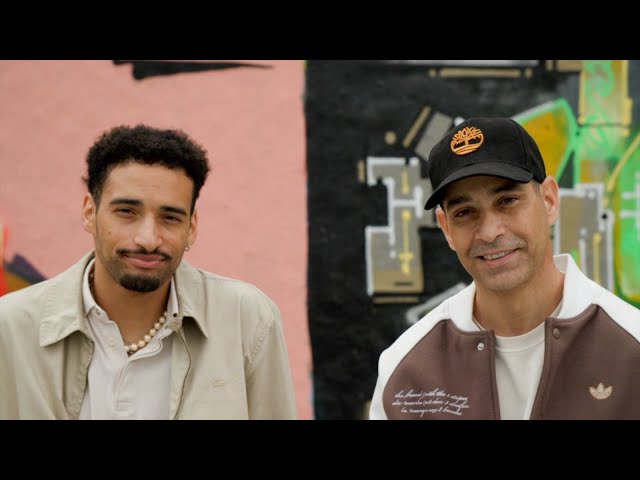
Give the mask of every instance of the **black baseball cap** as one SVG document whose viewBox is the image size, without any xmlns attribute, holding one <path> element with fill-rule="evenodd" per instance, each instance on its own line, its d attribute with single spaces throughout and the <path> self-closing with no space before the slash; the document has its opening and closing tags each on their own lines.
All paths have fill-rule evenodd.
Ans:
<svg viewBox="0 0 640 480">
<path fill-rule="evenodd" d="M 448 132 L 431 150 L 427 166 L 433 192 L 425 204 L 425 209 L 431 209 L 441 202 L 446 187 L 457 180 L 472 176 L 483 175 L 503 177 L 519 182 L 526 183 L 534 179 L 540 183 L 547 177 L 544 162 L 537 145 L 528 132 L 518 123 L 510 118 L 499 118 L 479 117 L 467 119 Z"/>
</svg>

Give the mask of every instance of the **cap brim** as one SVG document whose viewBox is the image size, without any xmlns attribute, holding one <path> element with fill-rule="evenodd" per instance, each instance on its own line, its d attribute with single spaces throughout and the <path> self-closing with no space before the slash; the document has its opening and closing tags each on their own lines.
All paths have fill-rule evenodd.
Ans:
<svg viewBox="0 0 640 480">
<path fill-rule="evenodd" d="M 432 194 L 427 201 L 424 208 L 428 210 L 439 204 L 447 186 L 456 181 L 467 177 L 481 175 L 502 177 L 523 183 L 529 182 L 533 177 L 533 173 L 518 167 L 504 163 L 492 162 L 484 162 L 467 166 L 457 170 L 443 180 L 436 190 Z"/>
</svg>

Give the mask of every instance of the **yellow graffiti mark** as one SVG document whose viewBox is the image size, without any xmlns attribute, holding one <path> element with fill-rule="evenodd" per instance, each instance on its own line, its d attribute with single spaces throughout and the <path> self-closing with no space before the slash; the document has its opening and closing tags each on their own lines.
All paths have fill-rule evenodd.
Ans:
<svg viewBox="0 0 640 480">
<path fill-rule="evenodd" d="M 385 134 L 385 142 L 390 145 L 396 144 L 395 143 L 397 139 L 395 132 L 391 131 L 387 131 Z"/>
<path fill-rule="evenodd" d="M 593 236 L 593 280 L 597 283 L 602 285 L 601 279 L 599 254 L 602 243 L 602 236 L 600 232 L 596 232 Z"/>
<path fill-rule="evenodd" d="M 421 127 L 424 123 L 431 109 L 429 106 L 425 106 L 421 111 L 416 121 L 415 121 L 407 135 L 405 137 L 402 144 L 407 149 L 411 143 Z"/>
<path fill-rule="evenodd" d="M 357 173 L 358 181 L 363 184 L 366 182 L 366 178 L 365 163 L 363 160 L 359 160 L 357 164 Z"/>
<path fill-rule="evenodd" d="M 409 182 L 408 173 L 406 169 L 401 170 L 402 188 L 402 194 L 408 195 L 410 192 L 410 186 Z"/>
<path fill-rule="evenodd" d="M 409 230 L 410 222 L 412 217 L 411 213 L 409 209 L 403 209 L 401 217 L 402 219 L 403 251 L 400 253 L 399 258 L 401 262 L 401 272 L 406 275 L 411 274 L 410 263 L 414 256 L 410 249 L 409 238 Z"/>
<path fill-rule="evenodd" d="M 512 118 L 517 121 L 533 136 L 537 143 L 545 163 L 548 174 L 554 176 L 557 180 L 561 177 L 566 167 L 575 144 L 578 131 L 578 126 L 572 108 L 565 99 L 559 99 L 524 112 Z"/>
<path fill-rule="evenodd" d="M 634 139 L 633 141 L 626 150 L 614 169 L 607 183 L 606 190 L 607 194 L 611 193 L 616 186 L 618 177 L 622 169 L 636 149 L 640 144 L 640 132 Z M 608 194 L 605 198 L 605 207 L 608 206 L 609 199 Z"/>
<path fill-rule="evenodd" d="M 556 60 L 556 70 L 559 72 L 580 72 L 583 67 L 583 60 Z"/>
<path fill-rule="evenodd" d="M 536 139 L 541 153 L 545 161 L 547 171 L 549 175 L 559 178 L 562 168 L 564 168 L 576 130 L 575 121 L 572 117 L 572 113 L 564 103 L 559 102 L 545 112 L 541 112 L 537 116 L 529 118 L 522 122 L 523 127 Z"/>
<path fill-rule="evenodd" d="M 450 67 L 440 69 L 440 76 L 444 78 L 459 77 L 484 77 L 507 78 L 517 78 L 521 76 L 521 69 L 513 69 L 469 68 L 455 68 Z"/>
</svg>

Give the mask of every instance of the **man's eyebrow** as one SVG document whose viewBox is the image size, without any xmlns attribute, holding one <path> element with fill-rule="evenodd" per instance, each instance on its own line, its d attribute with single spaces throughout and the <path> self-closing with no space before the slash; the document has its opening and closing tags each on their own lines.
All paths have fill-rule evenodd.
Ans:
<svg viewBox="0 0 640 480">
<path fill-rule="evenodd" d="M 470 200 L 469 196 L 465 194 L 462 194 L 445 201 L 443 205 L 447 208 L 450 208 Z"/>
<path fill-rule="evenodd" d="M 506 192 L 519 191 L 523 190 L 525 184 L 511 180 L 506 180 L 499 185 L 498 185 L 491 190 L 491 194 L 498 194 Z M 450 208 L 460 204 L 471 200 L 469 196 L 463 193 L 443 202 L 443 207 Z"/>
<path fill-rule="evenodd" d="M 115 198 L 110 201 L 110 205 L 121 205 L 142 206 L 143 202 L 139 200 L 128 198 Z M 160 211 L 164 213 L 173 213 L 178 215 L 187 216 L 188 214 L 186 210 L 182 208 L 168 205 L 164 205 L 160 207 Z"/>
<path fill-rule="evenodd" d="M 524 184 L 522 183 L 510 180 L 508 180 L 503 183 L 492 189 L 492 193 L 495 194 L 512 191 L 516 191 L 524 189 Z"/>
<path fill-rule="evenodd" d="M 127 204 L 125 205 L 139 206 L 143 203 L 139 200 L 128 198 L 123 198 L 115 198 L 110 201 L 110 205 Z"/>
<path fill-rule="evenodd" d="M 188 214 L 186 210 L 182 208 L 178 207 L 168 206 L 163 206 L 159 209 L 163 212 L 170 213 L 174 213 L 180 215 L 187 216 Z"/>
</svg>

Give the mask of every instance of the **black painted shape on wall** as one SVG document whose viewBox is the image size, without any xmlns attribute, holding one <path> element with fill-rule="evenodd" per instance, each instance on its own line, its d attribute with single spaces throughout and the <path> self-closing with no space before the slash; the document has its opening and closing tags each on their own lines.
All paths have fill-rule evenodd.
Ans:
<svg viewBox="0 0 640 480">
<path fill-rule="evenodd" d="M 22 278 L 31 284 L 37 283 L 46 280 L 46 277 L 41 273 L 23 256 L 19 254 L 15 254 L 11 262 L 5 262 L 4 267 L 6 271 Z"/>
<path fill-rule="evenodd" d="M 376 304 L 366 293 L 365 225 L 386 225 L 386 189 L 383 185 L 369 186 L 358 181 L 358 161 L 365 162 L 367 156 L 395 156 L 407 158 L 418 155 L 402 146 L 402 140 L 425 105 L 450 117 L 491 116 L 512 116 L 557 98 L 559 86 L 569 91 L 577 87 L 577 74 L 570 77 L 535 71 L 532 78 L 430 78 L 426 69 L 371 66 L 349 61 L 321 61 L 309 60 L 306 69 L 305 102 L 307 145 L 309 255 L 308 264 L 308 314 L 313 362 L 314 410 L 316 419 L 355 419 L 363 417 L 365 404 L 371 398 L 377 376 L 377 363 L 380 353 L 408 327 L 406 311 L 417 304 Z M 460 282 L 469 284 L 469 278 L 438 228 L 420 228 L 425 290 L 419 296 L 420 304 Z M 384 139 L 387 131 L 395 132 L 398 140 L 389 146 Z"/>
<path fill-rule="evenodd" d="M 141 61 L 135 60 L 131 61 L 119 60 L 113 60 L 114 64 L 118 65 L 131 63 L 133 66 L 132 72 L 134 79 L 141 80 L 149 77 L 173 75 L 183 73 L 189 73 L 206 71 L 221 70 L 233 68 L 259 68 L 264 69 L 273 68 L 269 65 L 264 65 L 236 62 L 199 62 L 165 61 Z"/>
</svg>

